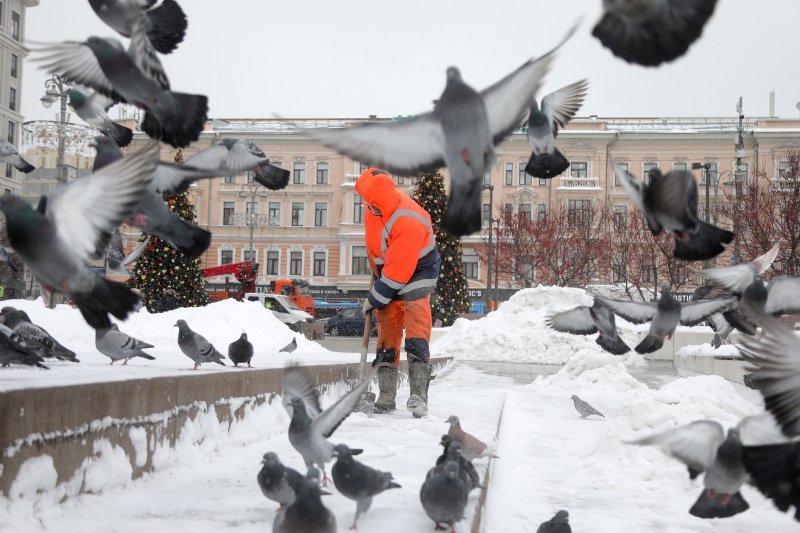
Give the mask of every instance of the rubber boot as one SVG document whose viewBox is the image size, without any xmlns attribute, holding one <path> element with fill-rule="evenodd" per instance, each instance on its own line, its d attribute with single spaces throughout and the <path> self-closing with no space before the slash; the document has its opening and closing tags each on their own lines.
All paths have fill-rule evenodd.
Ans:
<svg viewBox="0 0 800 533">
<path fill-rule="evenodd" d="M 378 369 L 377 375 L 379 390 L 379 396 L 374 404 L 373 413 L 380 414 L 386 414 L 395 410 L 396 406 L 395 399 L 397 390 L 399 374 L 397 366 L 385 366 Z"/>
<path fill-rule="evenodd" d="M 432 371 L 432 365 L 418 361 L 414 361 L 409 364 L 409 378 L 410 396 L 407 402 L 407 408 L 417 419 L 427 414 L 428 390 L 430 381 L 433 379 L 431 375 Z"/>
</svg>

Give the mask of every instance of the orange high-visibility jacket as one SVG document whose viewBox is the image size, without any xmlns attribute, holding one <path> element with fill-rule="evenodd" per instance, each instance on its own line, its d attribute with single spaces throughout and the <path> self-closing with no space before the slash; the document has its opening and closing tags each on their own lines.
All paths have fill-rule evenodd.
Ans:
<svg viewBox="0 0 800 533">
<path fill-rule="evenodd" d="M 429 214 L 412 199 L 398 190 L 388 173 L 375 168 L 370 168 L 360 176 L 355 185 L 356 192 L 361 195 L 365 202 L 379 208 L 382 216 L 375 215 L 365 207 L 365 227 L 367 255 L 376 279 L 368 297 L 374 308 L 381 309 L 394 299 L 413 300 L 422 298 L 434 291 L 441 263 Z"/>
</svg>

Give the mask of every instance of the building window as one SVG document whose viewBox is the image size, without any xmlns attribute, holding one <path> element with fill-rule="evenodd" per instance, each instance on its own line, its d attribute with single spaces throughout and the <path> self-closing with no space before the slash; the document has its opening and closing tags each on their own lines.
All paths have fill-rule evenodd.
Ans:
<svg viewBox="0 0 800 533">
<path fill-rule="evenodd" d="M 359 224 L 363 223 L 364 211 L 364 206 L 362 198 L 359 194 L 355 194 L 354 198 L 353 209 L 353 223 Z"/>
<path fill-rule="evenodd" d="M 548 179 L 539 178 L 538 183 L 539 186 L 548 186 Z"/>
<path fill-rule="evenodd" d="M 304 204 L 301 202 L 293 202 L 291 205 L 291 226 L 303 226 L 304 218 Z"/>
<path fill-rule="evenodd" d="M 568 202 L 568 219 L 571 224 L 578 226 L 586 225 L 589 221 L 590 215 L 591 200 L 585 199 L 570 199 Z"/>
<path fill-rule="evenodd" d="M 315 251 L 313 255 L 313 276 L 326 276 L 326 253 L 323 251 Z"/>
<path fill-rule="evenodd" d="M 19 56 L 15 54 L 11 54 L 10 67 L 10 75 L 14 78 L 18 78 Z M 0 9 L 2 9 L 2 5 L 0 2 Z"/>
<path fill-rule="evenodd" d="M 327 227 L 327 203 L 315 203 L 315 227 Z"/>
<path fill-rule="evenodd" d="M 413 185 L 417 185 L 419 178 L 419 177 L 415 175 L 416 176 L 411 176 L 411 184 Z"/>
<path fill-rule="evenodd" d="M 233 217 L 235 210 L 235 202 L 223 202 L 223 216 L 222 225 L 233 225 Z"/>
<path fill-rule="evenodd" d="M 483 186 L 487 186 L 491 184 L 491 169 L 487 169 L 483 177 Z"/>
<path fill-rule="evenodd" d="M 746 186 L 748 181 L 748 177 L 749 167 L 748 162 L 740 164 L 735 176 L 734 185 L 737 181 Z"/>
<path fill-rule="evenodd" d="M 21 18 L 19 13 L 15 11 L 12 12 L 11 35 L 13 39 L 19 41 L 20 39 L 20 24 Z"/>
<path fill-rule="evenodd" d="M 9 89 L 9 109 L 13 111 L 16 111 L 17 107 L 17 91 L 15 88 L 11 87 Z"/>
<path fill-rule="evenodd" d="M 253 184 L 254 182 L 255 172 L 249 171 L 245 173 L 246 183 L 249 184 Z"/>
<path fill-rule="evenodd" d="M 623 283 L 626 279 L 626 267 L 625 263 L 621 262 L 612 262 L 612 283 Z"/>
<path fill-rule="evenodd" d="M 505 203 L 503 208 L 504 210 L 504 216 L 507 217 L 513 214 L 513 204 L 509 203 Z"/>
<path fill-rule="evenodd" d="M 267 251 L 267 256 L 266 275 L 279 275 L 279 251 Z"/>
<path fill-rule="evenodd" d="M 520 162 L 518 165 L 518 179 L 520 183 L 521 183 L 527 179 L 525 177 L 527 174 L 525 170 L 527 165 L 527 162 Z"/>
<path fill-rule="evenodd" d="M 479 265 L 477 253 L 474 250 L 468 249 L 463 251 L 462 260 L 462 265 L 464 269 L 464 274 L 467 279 L 477 280 L 479 275 Z"/>
<path fill-rule="evenodd" d="M 626 162 L 616 162 L 617 166 L 624 171 L 627 172 L 629 171 L 629 164 Z M 614 186 L 622 186 L 621 182 L 620 181 L 616 174 L 616 172 L 614 172 Z"/>
<path fill-rule="evenodd" d="M 532 204 L 528 203 L 519 203 L 519 216 L 529 221 L 532 220 Z"/>
<path fill-rule="evenodd" d="M 9 143 L 14 144 L 15 144 L 16 134 L 15 136 L 16 130 L 16 123 L 13 121 L 8 120 L 8 128 L 7 139 Z"/>
<path fill-rule="evenodd" d="M 316 167 L 316 184 L 329 184 L 329 162 L 317 162 Z"/>
<path fill-rule="evenodd" d="M 246 205 L 246 214 L 248 215 L 252 215 L 257 214 L 258 210 L 258 203 L 256 202 L 247 202 Z"/>
<path fill-rule="evenodd" d="M 306 180 L 306 162 L 294 162 L 293 173 L 293 184 L 305 184 Z"/>
<path fill-rule="evenodd" d="M 537 203 L 537 221 L 542 221 L 546 220 L 547 214 L 547 204 L 543 203 L 539 203 L 538 205 Z"/>
<path fill-rule="evenodd" d="M 521 185 L 525 185 L 529 186 L 532 185 L 532 180 L 534 179 L 530 175 L 523 171 L 519 173 L 518 180 L 518 184 Z"/>
<path fill-rule="evenodd" d="M 504 184 L 508 186 L 513 185 L 513 181 L 514 167 L 513 163 L 506 163 L 505 165 L 504 180 Z M 521 179 L 521 174 L 520 177 Z"/>
<path fill-rule="evenodd" d="M 571 162 L 570 166 L 571 168 L 571 177 L 576 178 L 586 178 L 588 175 L 588 162 Z"/>
<path fill-rule="evenodd" d="M 303 251 L 290 251 L 290 275 L 302 275 L 302 269 Z"/>
<path fill-rule="evenodd" d="M 280 202 L 268 202 L 268 226 L 280 226 L 280 212 L 281 206 Z"/>
<path fill-rule="evenodd" d="M 359 163 L 359 168 L 358 172 L 359 176 L 363 174 L 365 172 L 370 168 L 369 165 L 368 165 L 364 163 Z"/>
<path fill-rule="evenodd" d="M 366 247 L 364 246 L 352 246 L 352 256 L 351 269 L 353 275 L 365 275 L 369 274 L 367 258 Z"/>
<path fill-rule="evenodd" d="M 223 182 L 226 183 L 236 183 L 236 176 L 233 175 L 223 176 Z"/>
<path fill-rule="evenodd" d="M 619 205 L 613 207 L 613 225 L 616 231 L 620 231 L 626 226 L 627 222 L 627 206 L 623 205 Z"/>
<path fill-rule="evenodd" d="M 402 176 L 395 176 L 397 185 L 404 185 L 405 181 L 405 178 Z"/>
<path fill-rule="evenodd" d="M 683 162 L 675 162 L 677 163 L 673 163 L 673 171 L 686 171 L 687 169 L 687 163 Z"/>
<path fill-rule="evenodd" d="M 646 265 L 642 264 L 640 268 L 640 275 L 642 283 L 655 283 L 655 268 L 651 265 Z"/>
<path fill-rule="evenodd" d="M 715 162 L 710 162 L 708 170 L 704 170 L 702 174 L 701 186 L 705 186 L 706 179 L 708 179 L 712 187 L 713 187 L 716 181 L 718 174 L 718 164 Z"/>
<path fill-rule="evenodd" d="M 643 179 L 644 183 L 649 184 L 650 182 L 650 171 L 654 169 L 658 169 L 658 164 L 649 162 L 643 164 Z"/>
<path fill-rule="evenodd" d="M 482 227 L 489 227 L 491 223 L 491 205 L 485 202 L 482 206 Z"/>
<path fill-rule="evenodd" d="M 10 164 L 6 164 L 5 169 L 5 175 L 7 178 L 11 178 L 12 176 L 12 167 Z"/>
<path fill-rule="evenodd" d="M 221 257 L 220 264 L 222 265 L 231 264 L 233 261 L 233 251 L 231 250 L 222 250 L 221 253 Z"/>
<path fill-rule="evenodd" d="M 251 261 L 255 262 L 257 259 L 257 251 L 255 250 L 245 250 L 243 256 L 244 256 L 243 260 L 246 261 Z"/>
</svg>

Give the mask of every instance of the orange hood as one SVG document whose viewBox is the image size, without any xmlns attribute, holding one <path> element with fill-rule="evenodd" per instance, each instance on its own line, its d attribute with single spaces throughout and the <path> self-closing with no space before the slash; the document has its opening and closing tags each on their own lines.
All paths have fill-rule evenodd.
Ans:
<svg viewBox="0 0 800 533">
<path fill-rule="evenodd" d="M 396 188 L 391 177 L 383 171 L 377 168 L 370 168 L 363 173 L 358 179 L 355 185 L 356 192 L 368 203 L 376 207 L 381 211 L 383 218 L 387 218 L 391 216 L 397 208 L 401 200 L 401 194 Z"/>
</svg>

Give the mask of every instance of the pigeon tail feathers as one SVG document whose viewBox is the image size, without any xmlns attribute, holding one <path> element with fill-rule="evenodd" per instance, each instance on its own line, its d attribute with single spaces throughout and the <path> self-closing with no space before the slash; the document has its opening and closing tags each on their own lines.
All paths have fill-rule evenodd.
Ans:
<svg viewBox="0 0 800 533">
<path fill-rule="evenodd" d="M 690 510 L 690 514 L 697 517 L 706 519 L 715 518 L 723 518 L 730 517 L 745 511 L 749 508 L 749 505 L 744 499 L 739 492 L 730 495 L 719 493 L 715 493 L 709 490 L 703 490 L 700 496 Z"/>
<path fill-rule="evenodd" d="M 636 353 L 644 354 L 651 353 L 659 349 L 663 346 L 663 339 L 659 339 L 657 336 L 648 334 L 635 348 Z"/>
<path fill-rule="evenodd" d="M 570 167 L 570 163 L 558 149 L 554 149 L 553 153 L 539 154 L 532 152 L 525 169 L 526 173 L 534 177 L 545 179 L 551 179 L 559 175 Z"/>
<path fill-rule="evenodd" d="M 112 127 L 107 133 L 115 142 L 120 148 L 127 146 L 131 142 L 133 138 L 133 134 L 132 130 L 126 127 L 116 123 L 112 123 Z"/>
<path fill-rule="evenodd" d="M 464 185 L 454 185 L 451 189 L 443 221 L 443 227 L 450 234 L 458 237 L 471 234 L 481 229 L 481 206 L 480 195 L 482 190 L 481 186 L 482 180 L 474 180 Z"/>
<path fill-rule="evenodd" d="M 621 355 L 630 351 L 629 346 L 618 336 L 612 337 L 605 335 L 599 335 L 595 342 L 599 345 L 606 351 L 615 355 Z"/>
<path fill-rule="evenodd" d="M 153 46 L 159 53 L 166 54 L 171 53 L 184 38 L 188 23 L 185 14 L 175 0 L 164 0 L 159 6 L 146 12 L 148 16 L 150 24 L 147 31 L 147 36 Z"/>
<path fill-rule="evenodd" d="M 163 141 L 176 148 L 185 147 L 198 139 L 207 118 L 208 104 L 206 95 L 195 95 L 171 92 L 172 98 L 164 98 L 157 100 L 155 104 L 148 108 L 141 125 L 142 130 L 154 139 Z M 174 106 L 175 100 L 180 105 Z"/>
<path fill-rule="evenodd" d="M 165 240 L 182 253 L 191 258 L 196 258 L 206 251 L 211 241 L 212 236 L 210 232 L 175 216 L 170 218 L 169 224 L 158 228 L 153 233 Z"/>
<path fill-rule="evenodd" d="M 690 234 L 689 240 L 681 240 L 675 239 L 674 257 L 689 261 L 706 260 L 714 258 L 725 250 L 723 244 L 731 243 L 734 237 L 734 233 L 706 223 L 698 220 L 696 232 Z"/>
<path fill-rule="evenodd" d="M 90 293 L 73 293 L 69 295 L 75 303 L 87 323 L 95 329 L 111 329 L 111 324 L 108 313 L 123 321 L 135 307 L 139 300 L 138 296 L 122 283 L 111 281 L 98 277 Z"/>
<path fill-rule="evenodd" d="M 287 186 L 291 174 L 290 171 L 270 164 L 268 164 L 255 170 L 254 179 L 255 181 L 270 190 L 279 190 L 283 189 Z"/>
</svg>

